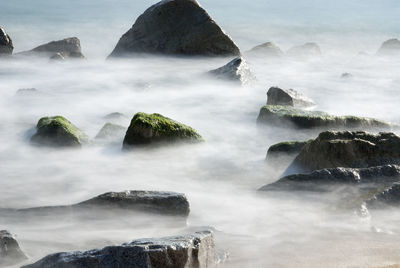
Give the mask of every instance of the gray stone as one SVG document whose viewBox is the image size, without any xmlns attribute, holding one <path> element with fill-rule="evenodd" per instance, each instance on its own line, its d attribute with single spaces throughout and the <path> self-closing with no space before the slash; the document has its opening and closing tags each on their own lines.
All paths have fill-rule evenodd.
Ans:
<svg viewBox="0 0 400 268">
<path fill-rule="evenodd" d="M 267 105 L 284 105 L 295 107 L 306 107 L 315 106 L 315 102 L 309 98 L 296 91 L 292 89 L 283 89 L 276 87 L 272 87 L 268 90 L 267 95 Z"/>
<path fill-rule="evenodd" d="M 21 55 L 25 55 L 32 56 L 32 55 L 48 57 L 48 58 L 57 57 L 59 60 L 61 55 L 64 59 L 69 58 L 74 58 L 81 59 L 86 57 L 82 54 L 80 41 L 77 37 L 68 38 L 61 40 L 57 41 L 53 41 L 49 43 L 39 46 L 29 51 L 21 52 L 17 54 Z"/>
<path fill-rule="evenodd" d="M 126 132 L 127 128 L 119 125 L 110 123 L 106 123 L 101 129 L 97 135 L 96 135 L 95 139 L 102 140 L 121 140 L 123 139 Z"/>
<path fill-rule="evenodd" d="M 377 55 L 383 56 L 387 56 L 400 55 L 400 40 L 396 39 L 392 39 L 385 41 L 380 48 L 377 53 Z"/>
<path fill-rule="evenodd" d="M 237 82 L 243 85 L 248 85 L 255 81 L 255 78 L 245 60 L 241 57 L 238 57 L 231 61 L 227 64 L 217 69 L 213 70 L 209 72 L 210 74 L 218 79 L 235 82 Z"/>
<path fill-rule="evenodd" d="M 287 55 L 293 57 L 307 58 L 321 56 L 321 50 L 319 46 L 315 43 L 307 43 L 305 44 L 300 46 L 296 46 L 292 48 L 287 51 Z"/>
<path fill-rule="evenodd" d="M 369 208 L 380 208 L 388 205 L 391 206 L 398 207 L 400 204 L 400 183 L 398 182 L 397 182 L 388 187 L 383 190 L 381 190 L 366 202 Z"/>
<path fill-rule="evenodd" d="M 109 246 L 99 250 L 96 249 L 84 252 L 56 253 L 48 256 L 31 265 L 23 266 L 27 268 L 125 268 L 209 268 L 216 267 L 218 261 L 213 234 L 211 231 L 204 231 L 191 234 L 179 236 L 159 238 L 140 239 L 118 246 Z"/>
<path fill-rule="evenodd" d="M 271 42 L 267 42 L 253 48 L 249 51 L 246 53 L 249 55 L 253 55 L 262 56 L 270 58 L 279 58 L 283 56 L 284 54 L 283 52 L 278 46 Z"/>
<path fill-rule="evenodd" d="M 11 38 L 1 26 L 0 27 L 0 57 L 6 55 L 11 55 L 13 51 L 14 48 L 13 43 Z"/>
<path fill-rule="evenodd" d="M 223 31 L 218 25 L 200 5 L 196 0 L 164 0 L 147 9 L 136 21 L 130 30 L 123 35 L 117 44 L 110 57 L 118 57 L 143 53 L 176 55 L 228 56 L 239 55 L 240 51 L 234 42 Z"/>
<path fill-rule="evenodd" d="M 8 231 L 4 230 L 3 230 L 1 231 L 0 232 L 0 267 L 4 267 L 14 265 L 19 263 L 27 259 L 27 257 L 21 249 L 17 241 L 13 235 Z"/>
<path fill-rule="evenodd" d="M 352 79 L 353 77 L 354 76 L 350 73 L 343 73 L 341 76 L 342 79 Z"/>
</svg>

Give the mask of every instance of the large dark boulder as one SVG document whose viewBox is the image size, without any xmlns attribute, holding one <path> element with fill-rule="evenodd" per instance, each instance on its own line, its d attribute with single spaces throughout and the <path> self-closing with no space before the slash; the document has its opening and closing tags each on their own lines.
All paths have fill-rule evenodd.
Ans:
<svg viewBox="0 0 400 268">
<path fill-rule="evenodd" d="M 148 8 L 136 21 L 132 28 L 121 37 L 110 57 L 118 57 L 143 53 L 176 55 L 228 56 L 239 55 L 240 51 L 234 42 L 223 31 L 204 9 L 199 4 L 196 0 L 164 0 Z"/>
<path fill-rule="evenodd" d="M 0 231 L 0 267 L 4 267 L 14 265 L 19 263 L 27 259 L 27 257 L 21 249 L 17 241 L 13 235 L 9 232 L 5 230 L 1 230 L 3 231 Z"/>
<path fill-rule="evenodd" d="M 14 48 L 12 40 L 10 37 L 2 27 L 0 25 L 0 57 L 4 55 L 11 55 L 13 51 Z"/>
<path fill-rule="evenodd" d="M 315 106 L 315 102 L 309 98 L 298 92 L 292 89 L 283 89 L 276 87 L 272 87 L 268 90 L 267 95 L 267 105 L 279 105 L 297 107 L 306 107 Z"/>
<path fill-rule="evenodd" d="M 209 71 L 210 74 L 218 79 L 235 82 L 237 82 L 243 85 L 248 85 L 255 81 L 255 77 L 252 73 L 248 65 L 245 60 L 241 57 L 237 57 L 225 65 L 217 69 Z"/>
<path fill-rule="evenodd" d="M 377 54 L 381 56 L 387 56 L 400 55 L 400 40 L 396 39 L 391 39 L 384 42 L 378 51 Z"/>
<path fill-rule="evenodd" d="M 126 150 L 135 145 L 139 145 L 179 142 L 190 142 L 190 143 L 203 141 L 202 137 L 192 128 L 159 114 L 155 114 L 137 113 L 133 118 L 127 131 L 123 142 L 123 146 Z"/>
<path fill-rule="evenodd" d="M 293 47 L 287 51 L 287 55 L 291 57 L 302 58 L 309 58 L 321 56 L 321 50 L 318 44 L 310 42 L 303 45 Z"/>
<path fill-rule="evenodd" d="M 22 52 L 18 53 L 19 55 L 38 56 L 42 56 L 54 59 L 61 59 L 61 60 L 69 58 L 74 58 L 81 59 L 86 57 L 82 54 L 80 41 L 77 37 L 72 37 L 68 38 L 62 40 L 49 42 L 49 43 L 39 46 L 29 51 Z"/>
<path fill-rule="evenodd" d="M 39 120 L 36 127 L 37 129 L 36 133 L 31 137 L 31 143 L 37 145 L 42 145 L 56 147 L 80 147 L 89 141 L 89 139 L 87 135 L 65 118 L 61 116 L 55 116 L 53 117 L 44 117 Z"/>
<path fill-rule="evenodd" d="M 394 126 L 389 123 L 382 121 L 370 118 L 351 116 L 335 116 L 319 111 L 310 111 L 294 108 L 289 106 L 273 105 L 268 105 L 261 108 L 257 121 L 258 125 L 272 125 L 280 127 L 292 127 L 300 129 L 311 129 L 315 128 L 324 129 L 373 129 L 388 130 Z"/>
<path fill-rule="evenodd" d="M 311 142 L 307 143 L 288 169 L 303 172 L 308 172 L 319 169 L 340 167 L 357 168 L 362 168 L 390 164 L 400 164 L 400 137 L 392 133 L 380 133 L 376 135 L 364 132 L 341 132 L 327 131 L 319 134 L 318 138 Z"/>
<path fill-rule="evenodd" d="M 282 50 L 275 44 L 271 42 L 267 42 L 253 48 L 246 53 L 246 54 L 254 56 L 260 56 L 268 58 L 279 58 L 283 56 L 284 56 L 284 54 Z"/>
<path fill-rule="evenodd" d="M 26 268 L 122 268 L 209 268 L 216 267 L 218 261 L 213 234 L 211 231 L 203 231 L 187 235 L 159 238 L 140 239 L 118 246 L 109 246 L 99 250 L 96 249 L 84 252 L 56 253 L 48 256 L 31 265 L 23 266 Z"/>
</svg>

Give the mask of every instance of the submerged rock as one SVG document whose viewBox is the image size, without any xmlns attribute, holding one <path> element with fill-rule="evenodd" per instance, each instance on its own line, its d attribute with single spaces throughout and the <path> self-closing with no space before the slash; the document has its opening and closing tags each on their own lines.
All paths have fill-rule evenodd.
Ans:
<svg viewBox="0 0 400 268">
<path fill-rule="evenodd" d="M 303 191 L 322 192 L 327 191 L 335 187 L 343 185 L 353 185 L 355 186 L 363 184 L 371 184 L 375 188 L 384 187 L 392 184 L 400 180 L 400 167 L 396 165 L 387 165 L 383 166 L 379 166 L 367 168 L 345 168 L 341 167 L 317 170 L 307 174 L 297 174 L 286 176 L 271 184 L 265 185 L 258 190 L 263 191 Z"/>
<path fill-rule="evenodd" d="M 125 119 L 126 117 L 123 113 L 117 112 L 112 112 L 114 113 L 110 113 L 104 116 L 103 118 L 107 120 L 116 120 Z"/>
<path fill-rule="evenodd" d="M 284 127 L 288 126 L 303 129 L 321 128 L 340 129 L 358 129 L 363 128 L 391 129 L 392 125 L 389 123 L 375 119 L 352 116 L 335 116 L 319 111 L 308 111 L 286 106 L 272 105 L 268 105 L 261 108 L 259 115 L 256 122 L 261 125 L 272 125 Z"/>
<path fill-rule="evenodd" d="M 123 146 L 124 148 L 128 149 L 132 146 L 156 143 L 175 142 L 198 142 L 203 141 L 202 137 L 194 129 L 190 127 L 175 121 L 160 114 L 155 114 L 137 113 L 133 118 L 127 131 L 124 139 Z"/>
<path fill-rule="evenodd" d="M 17 241 L 13 235 L 8 231 L 4 230 L 0 231 L 0 267 L 4 267 L 14 265 L 19 263 L 29 258 L 27 258 L 27 257 L 21 249 Z"/>
<path fill-rule="evenodd" d="M 241 54 L 239 49 L 229 36 L 227 36 L 219 26 L 199 4 L 196 0 L 164 0 L 147 9 L 136 21 L 132 28 L 121 37 L 110 57 L 118 57 L 143 53 L 178 55 L 228 56 Z"/>
<path fill-rule="evenodd" d="M 258 55 L 273 58 L 278 58 L 283 56 L 284 54 L 283 52 L 278 46 L 271 42 L 267 42 L 252 48 L 249 52 L 248 50 L 247 54 L 252 55 Z"/>
<path fill-rule="evenodd" d="M 39 91 L 35 88 L 22 88 L 17 90 L 16 95 L 35 95 L 39 93 Z"/>
<path fill-rule="evenodd" d="M 81 50 L 80 40 L 76 37 L 67 38 L 62 40 L 57 41 L 53 41 L 49 43 L 39 46 L 29 51 L 22 52 L 17 54 L 24 55 L 34 55 L 43 56 L 56 59 L 54 58 L 60 59 L 61 57 L 65 59 L 68 58 L 76 58 L 80 59 L 85 58 Z"/>
<path fill-rule="evenodd" d="M 65 118 L 61 116 L 56 116 L 52 117 L 44 117 L 39 120 L 37 124 L 37 130 L 35 134 L 31 137 L 31 143 L 39 145 L 51 146 L 56 147 L 79 147 L 85 143 L 86 143 L 90 140 L 87 135 Z"/>
<path fill-rule="evenodd" d="M 400 40 L 396 39 L 391 39 L 386 41 L 385 41 L 380 48 L 377 53 L 378 55 L 383 56 L 400 55 Z"/>
<path fill-rule="evenodd" d="M 96 135 L 95 139 L 102 140 L 119 140 L 121 137 L 121 141 L 122 140 L 125 134 L 126 130 L 126 128 L 122 126 L 115 124 L 110 123 L 106 123 L 101 129 L 97 135 Z"/>
<path fill-rule="evenodd" d="M 11 38 L 1 26 L 0 27 L 0 57 L 6 55 L 11 55 L 13 51 L 14 48 L 13 43 Z"/>
<path fill-rule="evenodd" d="M 238 57 L 231 61 L 227 64 L 217 69 L 210 71 L 209 73 L 219 79 L 236 82 L 238 82 L 244 85 L 252 83 L 255 79 L 255 78 L 245 60 L 241 57 Z"/>
<path fill-rule="evenodd" d="M 276 87 L 272 87 L 268 90 L 267 95 L 267 105 L 279 105 L 297 107 L 306 107 L 315 106 L 315 102 L 309 98 L 296 91 L 292 89 L 283 89 Z"/>
<path fill-rule="evenodd" d="M 73 268 L 139 268 L 209 268 L 216 267 L 218 261 L 213 234 L 211 231 L 202 231 L 187 235 L 158 238 L 139 239 L 119 246 L 109 246 L 100 250 L 96 249 L 84 252 L 56 253 L 48 256 L 31 265 L 23 266 L 26 268 L 54 268 L 58 267 Z"/>
<path fill-rule="evenodd" d="M 342 80 L 343 79 L 349 79 L 353 78 L 353 75 L 350 73 L 346 73 L 348 72 L 344 73 L 341 75 Z"/>
<path fill-rule="evenodd" d="M 396 183 L 395 183 L 389 187 L 382 190 L 369 199 L 367 202 L 368 207 L 373 208 L 378 208 L 380 207 L 389 205 L 390 206 L 394 206 L 398 207 L 400 204 L 400 183 L 398 182 Z"/>
<path fill-rule="evenodd" d="M 380 133 L 376 135 L 364 132 L 343 132 L 327 131 L 319 134 L 318 138 L 313 141 L 306 144 L 300 153 L 293 162 L 291 166 L 288 170 L 298 170 L 301 172 L 308 172 L 319 169 L 340 167 L 357 168 L 362 168 L 390 164 L 400 164 L 400 137 L 392 133 Z"/>
<path fill-rule="evenodd" d="M 292 48 L 287 51 L 287 55 L 293 57 L 299 57 L 303 58 L 303 57 L 307 58 L 310 57 L 314 57 L 321 56 L 321 50 L 319 46 L 315 43 L 307 43 L 305 44 L 300 46 L 296 46 Z"/>
</svg>

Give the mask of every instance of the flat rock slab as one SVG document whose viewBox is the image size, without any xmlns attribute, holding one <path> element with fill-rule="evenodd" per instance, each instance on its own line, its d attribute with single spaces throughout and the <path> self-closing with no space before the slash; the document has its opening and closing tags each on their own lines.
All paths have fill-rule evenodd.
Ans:
<svg viewBox="0 0 400 268">
<path fill-rule="evenodd" d="M 19 263 L 29 258 L 27 258 L 27 257 L 21 249 L 17 241 L 13 235 L 8 231 L 4 230 L 0 231 L 0 267 L 4 267 L 14 265 Z"/>
<path fill-rule="evenodd" d="M 136 21 L 132 28 L 121 37 L 110 57 L 121 57 L 144 53 L 156 54 L 179 55 L 225 56 L 240 55 L 240 50 L 231 39 L 199 4 L 196 0 L 164 0 L 148 8 Z"/>
<path fill-rule="evenodd" d="M 203 231 L 187 235 L 171 237 L 143 239 L 135 240 L 129 243 L 118 246 L 110 246 L 99 250 L 97 249 L 84 252 L 56 253 L 48 256 L 31 265 L 23 266 L 26 268 L 119 268 L 168 268 L 209 268 L 216 267 L 218 259 L 215 247 L 214 237 L 212 231 Z"/>
</svg>

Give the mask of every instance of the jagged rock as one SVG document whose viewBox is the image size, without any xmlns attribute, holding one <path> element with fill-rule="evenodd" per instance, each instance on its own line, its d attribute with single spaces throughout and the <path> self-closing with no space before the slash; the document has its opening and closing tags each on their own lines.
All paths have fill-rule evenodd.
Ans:
<svg viewBox="0 0 400 268">
<path fill-rule="evenodd" d="M 343 132 L 327 131 L 319 134 L 318 138 L 306 144 L 288 169 L 289 170 L 298 170 L 301 172 L 308 172 L 319 169 L 341 167 L 358 168 L 362 168 L 390 164 L 400 164 L 400 137 L 392 133 L 380 133 L 376 135 L 364 132 Z"/>
<path fill-rule="evenodd" d="M 241 57 L 238 57 L 231 61 L 227 64 L 217 69 L 210 71 L 209 73 L 219 79 L 241 83 L 243 85 L 250 84 L 254 82 L 255 78 L 245 60 Z"/>
<path fill-rule="evenodd" d="M 11 55 L 13 51 L 14 48 L 12 40 L 10 37 L 2 27 L 0 25 L 0 57 L 4 55 Z"/>
<path fill-rule="evenodd" d="M 272 87 L 268 90 L 267 95 L 267 105 L 279 105 L 297 107 L 306 107 L 315 106 L 315 102 L 309 98 L 296 91 L 292 89 L 283 89 L 276 87 Z"/>
<path fill-rule="evenodd" d="M 387 165 L 383 166 L 379 166 L 366 168 L 346 168 L 340 167 L 328 169 L 323 169 L 314 171 L 308 174 L 295 174 L 283 177 L 276 182 L 264 186 L 259 189 L 261 191 L 303 191 L 324 192 L 338 186 L 347 185 L 357 186 L 362 184 L 369 185 L 373 185 L 372 188 L 378 189 L 381 187 L 386 187 L 391 185 L 395 182 L 400 181 L 400 167 L 396 165 Z"/>
<path fill-rule="evenodd" d="M 21 52 L 17 54 L 22 55 L 26 55 L 28 56 L 33 55 L 42 56 L 50 58 L 57 57 L 59 60 L 61 55 L 64 59 L 69 58 L 78 58 L 80 59 L 85 58 L 81 50 L 80 40 L 76 37 L 67 38 L 62 40 L 57 41 L 53 41 L 49 43 L 39 46 L 29 51 Z"/>
<path fill-rule="evenodd" d="M 400 55 L 400 40 L 396 39 L 391 39 L 386 41 L 385 41 L 380 48 L 377 53 L 378 55 L 383 56 Z"/>
<path fill-rule="evenodd" d="M 126 150 L 135 145 L 143 145 L 155 143 L 178 142 L 198 142 L 203 141 L 202 137 L 194 129 L 190 127 L 158 114 L 137 113 L 133 118 L 127 131 L 124 139 L 123 146 Z"/>
<path fill-rule="evenodd" d="M 88 142 L 89 140 L 88 136 L 84 133 L 78 128 L 65 118 L 61 116 L 55 116 L 53 117 L 44 117 L 39 120 L 36 127 L 37 129 L 36 133 L 31 137 L 31 143 L 39 145 L 51 146 L 56 147 L 79 147 Z"/>
<path fill-rule="evenodd" d="M 125 134 L 126 130 L 126 128 L 122 126 L 115 124 L 110 123 L 106 123 L 101 129 L 97 135 L 96 135 L 95 139 L 106 140 L 122 140 Z"/>
<path fill-rule="evenodd" d="M 0 267 L 4 267 L 14 265 L 19 263 L 27 259 L 27 257 L 21 249 L 17 241 L 13 235 L 9 232 L 5 230 L 1 230 L 3 231 L 0 231 Z"/>
<path fill-rule="evenodd" d="M 252 55 L 258 55 L 273 58 L 278 58 L 283 56 L 284 54 L 283 52 L 278 46 L 271 42 L 267 42 L 252 48 L 249 52 L 248 50 L 247 54 Z"/>
<path fill-rule="evenodd" d="M 319 46 L 315 43 L 307 43 L 305 44 L 300 46 L 296 46 L 292 48 L 287 51 L 287 55 L 293 57 L 303 57 L 307 58 L 310 57 L 314 57 L 321 56 L 321 50 Z"/>
<path fill-rule="evenodd" d="M 211 231 L 203 231 L 191 234 L 179 236 L 159 238 L 140 239 L 118 246 L 109 246 L 99 250 L 97 249 L 84 252 L 56 253 L 48 256 L 30 265 L 24 266 L 24 268 L 122 268 L 189 268 L 209 268 L 216 267 L 218 261 L 213 234 Z"/>
<path fill-rule="evenodd" d="M 367 128 L 372 129 L 388 130 L 395 126 L 383 121 L 370 118 L 351 116 L 335 116 L 319 111 L 310 111 L 298 109 L 288 106 L 268 105 L 261 108 L 257 121 L 258 125 L 273 125 L 281 127 L 293 127 L 301 129 L 323 128 L 336 129 L 363 129 Z"/>
<path fill-rule="evenodd" d="M 239 49 L 229 36 L 227 36 L 219 26 L 199 4 L 196 0 L 164 0 L 147 9 L 136 21 L 130 30 L 123 35 L 117 44 L 110 57 L 118 57 L 143 53 L 154 53 L 174 55 L 192 55 L 215 56 L 223 56 L 240 55 Z"/>
</svg>

